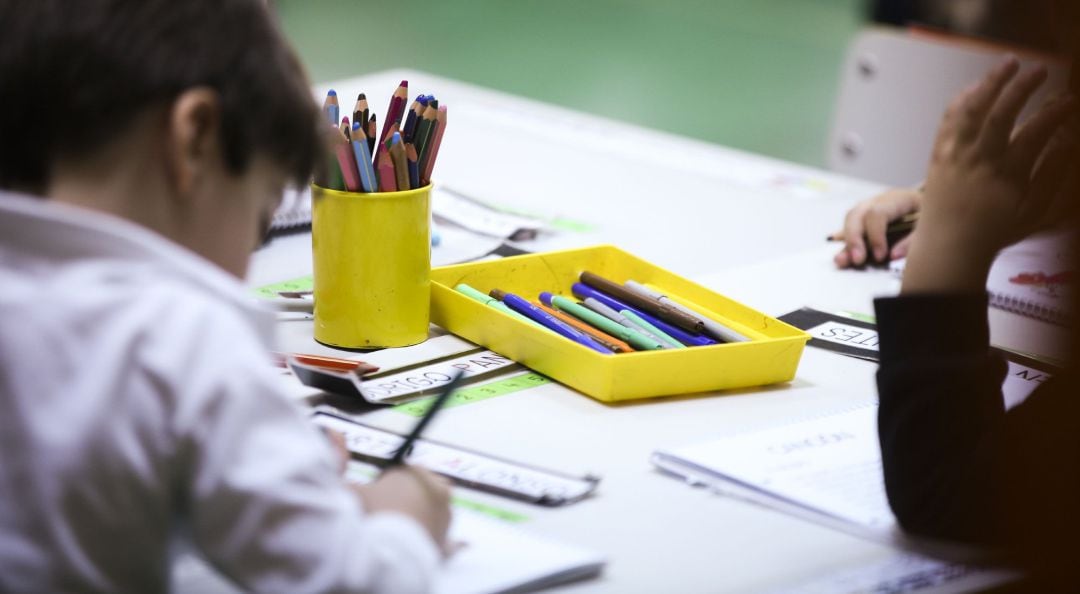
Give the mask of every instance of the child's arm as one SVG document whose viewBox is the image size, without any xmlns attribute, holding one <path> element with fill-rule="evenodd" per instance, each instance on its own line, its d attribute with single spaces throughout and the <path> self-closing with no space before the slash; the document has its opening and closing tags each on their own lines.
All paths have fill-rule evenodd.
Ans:
<svg viewBox="0 0 1080 594">
<path fill-rule="evenodd" d="M 412 468 L 391 472 L 364 489 L 363 496 L 340 477 L 340 462 L 329 441 L 298 407 L 279 392 L 278 378 L 260 355 L 260 348 L 250 330 L 235 320 L 206 312 L 202 321 L 185 325 L 200 328 L 199 350 L 189 360 L 184 393 L 178 396 L 173 424 L 177 443 L 174 457 L 175 491 L 181 495 L 194 544 L 213 566 L 247 590 L 287 592 L 411 592 L 431 590 L 450 516 L 447 485 L 429 474 Z"/>
<path fill-rule="evenodd" d="M 1078 401 L 1061 380 L 1042 386 L 1022 404 L 1006 413 L 1000 389 L 1006 366 L 988 350 L 986 278 L 996 252 L 1041 218 L 1063 179 L 1070 143 L 1050 143 L 1073 107 L 1068 101 L 1048 104 L 1017 129 L 1014 123 L 1021 108 L 1046 75 L 1038 69 L 1019 76 L 1016 61 L 1008 61 L 952 103 L 938 133 L 918 224 L 913 235 L 900 297 L 876 301 L 881 342 L 879 430 L 887 493 L 902 526 L 921 535 L 1008 546 L 1015 554 L 1036 548 L 1047 554 L 1019 559 L 1025 563 L 1044 562 L 1054 554 L 1057 539 L 1078 529 L 1077 523 L 1053 519 L 1071 517 L 1080 493 L 1076 469 L 1080 456 Z"/>
<path fill-rule="evenodd" d="M 922 200 L 922 189 L 894 188 L 859 203 L 846 214 L 843 229 L 833 234 L 830 239 L 844 241 L 845 245 L 834 257 L 834 262 L 838 268 L 861 266 L 871 260 L 882 262 L 906 256 L 910 235 L 900 240 L 890 250 L 887 241 L 887 228 L 890 223 L 904 216 L 918 211 Z"/>
</svg>

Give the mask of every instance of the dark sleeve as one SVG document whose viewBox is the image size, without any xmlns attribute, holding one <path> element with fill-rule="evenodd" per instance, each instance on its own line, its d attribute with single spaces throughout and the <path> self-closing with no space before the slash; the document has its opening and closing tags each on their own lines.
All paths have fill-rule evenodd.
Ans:
<svg viewBox="0 0 1080 594">
<path fill-rule="evenodd" d="M 1006 413 L 1000 388 L 1008 365 L 989 348 L 986 294 L 907 296 L 876 300 L 881 360 L 877 378 L 880 398 L 879 431 L 886 489 L 893 510 L 903 528 L 918 535 L 1003 547 L 1007 552 L 1026 555 L 1036 550 L 1074 550 L 1072 546 L 1058 549 L 1054 545 L 1075 534 L 1080 514 L 1080 393 L 1075 393 L 1076 382 L 1067 377 L 1055 378 L 1039 388 L 1023 403 Z"/>
</svg>

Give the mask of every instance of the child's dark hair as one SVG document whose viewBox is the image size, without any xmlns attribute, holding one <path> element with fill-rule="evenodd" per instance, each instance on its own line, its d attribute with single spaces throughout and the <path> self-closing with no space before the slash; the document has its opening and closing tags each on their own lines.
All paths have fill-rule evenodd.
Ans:
<svg viewBox="0 0 1080 594">
<path fill-rule="evenodd" d="M 55 159 L 85 156 L 117 137 L 146 108 L 167 104 L 185 90 L 197 86 L 211 87 L 220 95 L 222 110 L 221 140 L 227 167 L 236 174 L 245 171 L 255 153 L 267 155 L 301 182 L 309 175 L 320 150 L 319 116 L 302 68 L 261 0 L 0 0 L 0 188 L 43 190 L 47 185 Z"/>
</svg>

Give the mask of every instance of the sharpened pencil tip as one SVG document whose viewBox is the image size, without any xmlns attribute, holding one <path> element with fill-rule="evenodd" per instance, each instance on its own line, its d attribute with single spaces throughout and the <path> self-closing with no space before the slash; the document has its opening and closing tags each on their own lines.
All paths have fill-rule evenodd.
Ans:
<svg viewBox="0 0 1080 594">
<path fill-rule="evenodd" d="M 366 100 L 366 94 L 364 93 L 360 93 L 358 96 L 357 100 Z"/>
<path fill-rule="evenodd" d="M 330 89 L 327 93 L 328 96 L 336 96 L 337 94 L 335 90 L 334 89 Z"/>
<path fill-rule="evenodd" d="M 400 84 L 399 86 L 406 87 L 408 87 L 408 81 L 404 79 L 403 79 Z"/>
</svg>

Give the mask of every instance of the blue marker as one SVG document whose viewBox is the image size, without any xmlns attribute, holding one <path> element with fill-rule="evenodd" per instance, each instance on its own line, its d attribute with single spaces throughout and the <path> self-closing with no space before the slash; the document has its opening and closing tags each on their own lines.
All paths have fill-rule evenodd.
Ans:
<svg viewBox="0 0 1080 594">
<path fill-rule="evenodd" d="M 540 309 L 519 296 L 495 289 L 490 292 L 491 296 L 501 301 L 513 310 L 527 317 L 553 331 L 567 338 L 603 354 L 614 354 L 611 350 L 592 339 L 591 337 Z"/>
<path fill-rule="evenodd" d="M 583 300 L 587 298 L 593 298 L 616 311 L 628 310 L 636 314 L 665 333 L 686 345 L 701 346 L 717 344 L 716 340 L 704 336 L 692 334 L 661 320 L 626 303 L 597 290 L 582 283 L 574 283 L 572 287 L 573 294 Z"/>
</svg>

